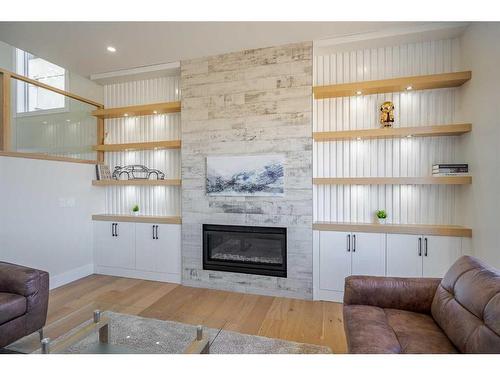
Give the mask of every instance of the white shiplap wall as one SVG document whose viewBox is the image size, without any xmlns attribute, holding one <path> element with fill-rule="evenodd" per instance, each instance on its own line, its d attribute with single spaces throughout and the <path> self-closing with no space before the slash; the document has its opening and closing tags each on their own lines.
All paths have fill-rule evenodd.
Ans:
<svg viewBox="0 0 500 375">
<path fill-rule="evenodd" d="M 458 224 L 457 204 L 460 186 L 414 185 L 328 185 L 314 187 L 314 221 L 373 222 L 375 209 L 387 209 L 390 223 Z M 314 143 L 314 177 L 336 177 L 427 176 L 431 174 L 432 164 L 443 162 L 463 162 L 458 137 L 428 137 L 418 138 L 332 141 Z M 459 71 L 459 39 L 449 39 L 378 48 L 338 52 L 328 55 L 314 55 L 314 85 L 323 85 L 408 76 Z M 463 122 L 456 118 L 459 90 L 454 88 L 315 100 L 313 107 L 313 121 L 314 131 L 328 131 L 378 128 L 378 107 L 386 99 L 395 103 L 395 127 L 423 126 Z"/>
<path fill-rule="evenodd" d="M 122 186 L 118 187 L 106 187 L 106 214 L 129 214 L 132 206 L 138 203 L 142 215 L 169 216 L 180 215 L 180 187 L 157 186 L 153 187 L 145 186 Z M 109 119 L 105 121 L 105 144 L 160 141 L 180 139 L 180 113 Z M 104 101 L 106 108 L 118 107 L 174 101 L 180 100 L 180 77 L 170 76 L 106 85 L 104 89 L 105 96 Z M 171 150 L 160 149 L 154 150 L 111 152 L 105 153 L 105 163 L 113 170 L 115 166 L 121 166 L 133 164 L 142 164 L 150 168 L 159 169 L 165 173 L 165 178 L 180 178 L 180 150 Z"/>
</svg>

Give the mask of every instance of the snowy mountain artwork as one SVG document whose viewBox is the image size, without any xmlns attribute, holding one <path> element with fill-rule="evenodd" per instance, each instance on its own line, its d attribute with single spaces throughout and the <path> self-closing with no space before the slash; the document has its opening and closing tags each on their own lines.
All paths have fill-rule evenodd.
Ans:
<svg viewBox="0 0 500 375">
<path fill-rule="evenodd" d="M 207 156 L 207 167 L 206 190 L 208 195 L 215 196 L 284 196 L 284 165 L 285 159 L 284 155 L 248 155 L 244 156 Z"/>
</svg>

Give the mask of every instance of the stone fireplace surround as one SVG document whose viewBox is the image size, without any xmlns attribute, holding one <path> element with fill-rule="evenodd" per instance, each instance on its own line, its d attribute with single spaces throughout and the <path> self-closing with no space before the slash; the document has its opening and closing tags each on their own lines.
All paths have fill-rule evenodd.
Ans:
<svg viewBox="0 0 500 375">
<path fill-rule="evenodd" d="M 259 294 L 312 299 L 312 107 L 312 43 L 303 43 L 231 53 L 181 62 L 182 108 L 181 116 L 182 132 L 182 283 L 186 285 Z M 254 275 L 203 269 L 203 224 L 238 225 L 269 227 L 283 227 L 287 229 L 287 277 Z M 266 153 L 285 153 L 285 197 L 208 197 L 205 192 L 206 170 L 206 156 L 261 154 Z"/>
</svg>

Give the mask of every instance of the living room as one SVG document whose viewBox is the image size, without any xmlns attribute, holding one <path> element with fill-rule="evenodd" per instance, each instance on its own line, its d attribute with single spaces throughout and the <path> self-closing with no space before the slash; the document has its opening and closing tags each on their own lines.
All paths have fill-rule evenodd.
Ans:
<svg viewBox="0 0 500 375">
<path fill-rule="evenodd" d="M 497 144 L 500 136 L 498 103 L 500 23 L 471 21 L 462 15 L 447 23 L 441 13 L 417 22 L 330 21 L 284 22 L 219 22 L 145 21 L 122 16 L 114 22 L 57 22 L 50 19 L 0 20 L 0 195 L 3 203 L 0 218 L 0 354 L 237 354 L 308 354 L 334 361 L 341 354 L 427 354 L 494 354 L 488 361 L 498 361 L 500 350 L 500 259 L 497 214 L 500 210 Z M 12 361 L 24 356 L 6 355 Z M 59 21 L 73 19 L 62 14 Z"/>
</svg>

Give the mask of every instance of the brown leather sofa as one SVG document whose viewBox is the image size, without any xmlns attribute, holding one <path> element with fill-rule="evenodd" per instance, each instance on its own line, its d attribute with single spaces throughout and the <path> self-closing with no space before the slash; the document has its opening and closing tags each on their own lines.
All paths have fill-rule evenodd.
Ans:
<svg viewBox="0 0 500 375">
<path fill-rule="evenodd" d="M 458 259 L 442 279 L 353 276 L 346 278 L 345 285 L 343 315 L 349 353 L 500 353 L 500 272 L 487 266 L 473 257 L 465 256 Z"/>
<path fill-rule="evenodd" d="M 46 320 L 48 304 L 49 286 L 49 275 L 47 272 L 8 263 L 0 262 L 0 348 L 4 347 L 20 338 L 42 329 L 45 324 Z"/>
</svg>

